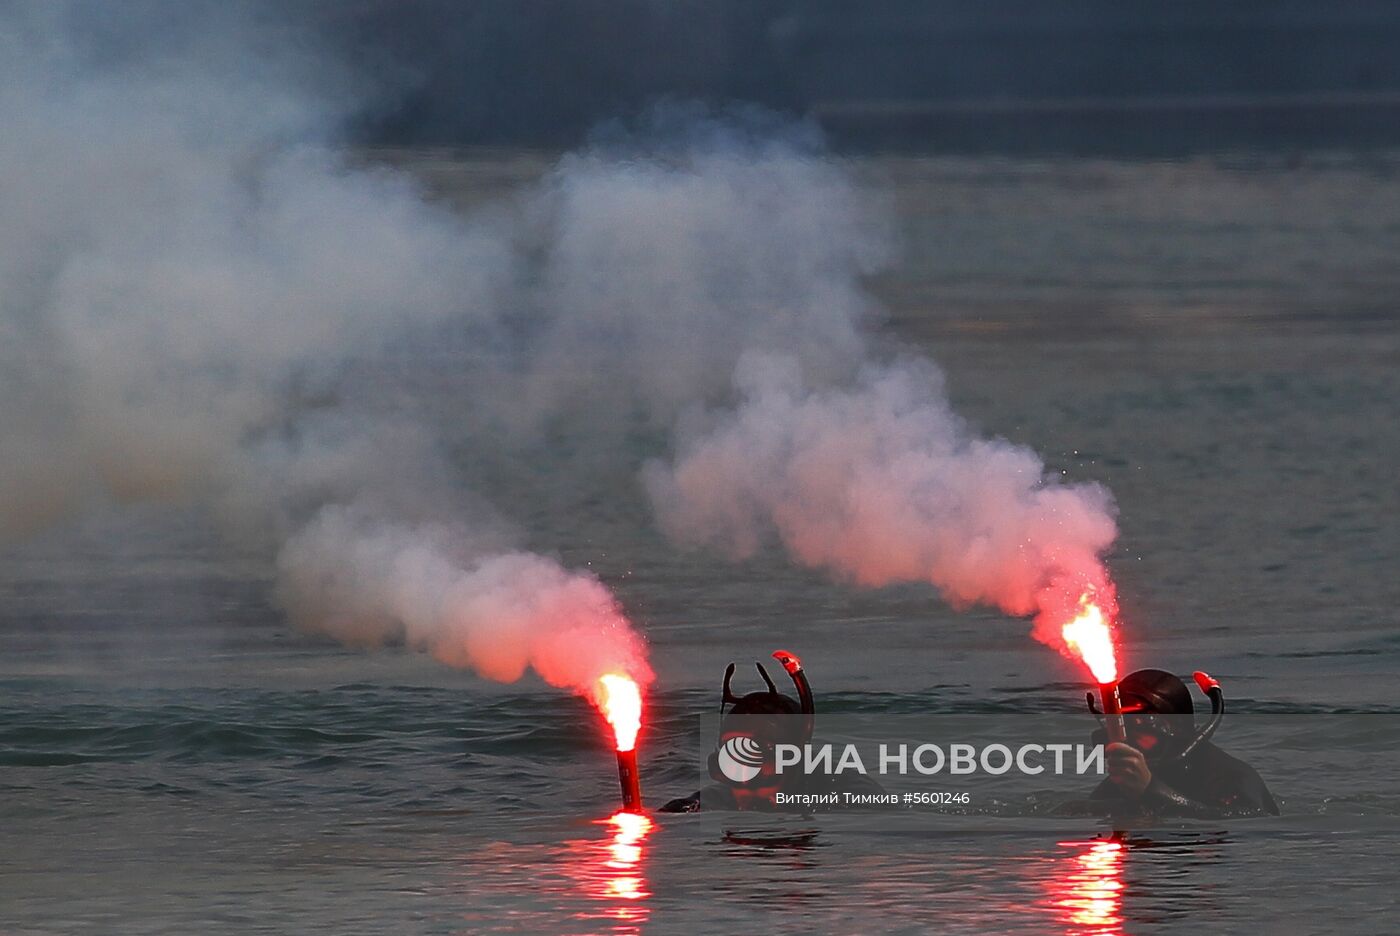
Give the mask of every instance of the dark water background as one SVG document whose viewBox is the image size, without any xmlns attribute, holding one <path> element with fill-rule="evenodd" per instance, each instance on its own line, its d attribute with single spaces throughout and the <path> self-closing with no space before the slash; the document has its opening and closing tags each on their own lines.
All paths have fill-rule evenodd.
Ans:
<svg viewBox="0 0 1400 936">
<path fill-rule="evenodd" d="M 358 653 L 292 631 L 269 604 L 270 571 L 258 556 L 231 554 L 198 517 L 170 505 L 96 515 L 0 556 L 0 933 L 381 932 L 955 932 L 959 933 L 1390 932 L 1400 926 L 1393 886 L 1400 831 L 1392 777 L 1357 768 L 1337 741 L 1335 776 L 1269 775 L 1275 789 L 1305 789 L 1278 819 L 1176 824 L 1105 843 L 1100 824 L 962 817 L 660 817 L 649 831 L 603 824 L 616 800 L 614 767 L 591 710 L 534 682 L 500 687 L 403 652 Z M 1110 560 L 1123 594 L 1129 666 L 1212 670 L 1241 712 L 1400 711 L 1400 487 L 1395 478 L 1400 442 L 1400 153 L 1143 161 L 863 158 L 853 168 L 891 198 L 907 236 L 900 264 L 873 285 L 891 309 L 885 328 L 943 365 L 955 406 L 984 430 L 1035 446 L 1055 469 L 1107 483 L 1119 501 L 1121 538 Z M 983 612 L 954 613 L 922 587 L 857 592 L 768 556 L 740 566 L 668 548 L 652 527 L 634 473 L 543 453 L 534 471 L 575 470 L 578 484 L 539 490 L 525 473 L 491 493 L 548 548 L 603 575 L 649 638 L 659 678 L 641 762 L 651 803 L 702 783 L 697 715 L 714 707 L 722 665 L 788 647 L 803 655 L 823 706 L 866 712 L 1057 710 L 1083 704 L 1077 671 L 1026 636 L 1026 623 Z M 442 196 L 466 205 L 500 195 L 547 165 L 536 156 L 417 152 L 377 154 L 413 168 Z M 452 366 L 427 365 L 419 380 L 452 384 Z"/>
</svg>

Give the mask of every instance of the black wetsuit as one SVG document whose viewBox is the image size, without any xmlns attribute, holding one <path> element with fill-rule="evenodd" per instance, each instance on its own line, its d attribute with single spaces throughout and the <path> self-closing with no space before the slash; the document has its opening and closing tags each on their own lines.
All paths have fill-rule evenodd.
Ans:
<svg viewBox="0 0 1400 936">
<path fill-rule="evenodd" d="M 852 771 L 836 774 L 796 774 L 782 784 L 781 793 L 788 795 L 806 795 L 821 797 L 837 793 L 836 802 L 802 802 L 779 804 L 774 799 L 758 799 L 754 808 L 765 811 L 811 813 L 849 808 L 844 796 L 839 794 L 884 794 L 884 788 L 871 777 Z M 731 786 L 715 782 L 688 796 L 671 800 L 662 806 L 659 811 L 675 813 L 720 810 L 737 810 L 741 808 Z"/>
<path fill-rule="evenodd" d="M 1152 780 L 1140 799 L 1135 800 L 1124 795 L 1110 779 L 1103 780 L 1090 796 L 1092 800 L 1110 805 L 1114 812 L 1145 812 L 1160 816 L 1209 819 L 1241 816 L 1278 815 L 1279 809 L 1263 780 L 1250 765 L 1231 756 L 1209 742 L 1204 742 L 1185 760 L 1166 760 L 1160 764 L 1148 759 Z"/>
</svg>

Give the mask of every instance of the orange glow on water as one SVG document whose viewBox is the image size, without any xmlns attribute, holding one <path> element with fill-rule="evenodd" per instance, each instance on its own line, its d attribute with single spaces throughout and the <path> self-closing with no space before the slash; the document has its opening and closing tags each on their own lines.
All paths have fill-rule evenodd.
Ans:
<svg viewBox="0 0 1400 936">
<path fill-rule="evenodd" d="M 591 820 L 588 835 L 566 841 L 559 869 L 575 886 L 575 895 L 583 901 L 570 907 L 570 921 L 567 926 L 555 921 L 545 926 L 534 926 L 524 920 L 516 932 L 559 932 L 640 936 L 651 914 L 650 901 L 653 895 L 646 871 L 649 838 L 657 828 L 649 817 L 639 813 L 620 811 L 604 819 Z M 528 886 L 540 888 L 541 896 L 549 897 L 547 874 L 537 883 L 533 882 Z"/>
<path fill-rule="evenodd" d="M 643 705 L 639 686 L 632 678 L 620 674 L 606 674 L 599 679 L 598 705 L 614 731 L 616 751 L 629 751 L 634 750 L 641 723 Z"/>
<path fill-rule="evenodd" d="M 609 872 L 605 879 L 604 890 L 606 896 L 629 901 L 643 900 L 651 896 L 640 870 L 643 854 L 643 842 L 653 827 L 652 821 L 645 815 L 628 812 L 618 812 L 607 820 L 612 829 L 612 838 L 608 845 L 610 858 L 604 863 Z"/>
<path fill-rule="evenodd" d="M 1099 684 L 1107 684 L 1117 682 L 1117 665 L 1112 626 L 1099 606 L 1093 600 L 1090 594 L 1086 593 L 1080 598 L 1080 614 L 1063 626 L 1061 634 L 1066 646 L 1083 660 Z"/>
<path fill-rule="evenodd" d="M 1058 843 L 1063 847 L 1083 849 L 1072 858 L 1072 865 L 1055 883 L 1055 906 L 1062 913 L 1067 933 L 1076 936 L 1120 936 L 1123 932 L 1123 875 L 1126 846 L 1118 840 L 1096 840 L 1088 842 L 1071 841 Z"/>
<path fill-rule="evenodd" d="M 615 934 L 640 934 L 650 915 L 647 902 L 652 895 L 644 871 L 646 838 L 655 829 L 652 820 L 645 815 L 629 812 L 619 812 L 599 823 L 608 829 L 608 837 L 602 841 L 594 840 L 586 846 L 591 855 L 584 867 L 587 896 L 600 904 L 595 908 L 576 914 L 578 921 L 588 923 L 590 933 L 605 931 Z M 600 919 L 609 921 L 609 925 L 600 931 L 597 924 Z"/>
</svg>

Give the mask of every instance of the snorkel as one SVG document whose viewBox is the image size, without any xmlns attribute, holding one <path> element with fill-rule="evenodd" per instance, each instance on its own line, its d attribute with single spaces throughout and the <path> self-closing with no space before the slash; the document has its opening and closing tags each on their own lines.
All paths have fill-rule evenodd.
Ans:
<svg viewBox="0 0 1400 936">
<path fill-rule="evenodd" d="M 720 712 L 723 717 L 715 749 L 708 758 L 711 778 L 734 787 L 755 790 L 754 780 L 765 773 L 774 747 L 779 742 L 806 745 L 813 736 L 815 707 L 813 694 L 799 658 L 790 652 L 779 650 L 772 655 L 784 668 L 792 680 L 798 696 L 796 700 L 780 692 L 762 663 L 756 662 L 755 666 L 766 687 L 766 691 L 757 691 L 741 697 L 734 693 L 731 682 L 737 666 L 732 662 L 726 667 L 722 687 Z M 793 715 L 803 716 L 800 732 L 785 722 Z"/>
<path fill-rule="evenodd" d="M 804 717 L 804 743 L 810 742 L 814 729 L 814 718 L 815 708 L 813 695 L 800 659 L 793 653 L 783 650 L 777 650 L 772 655 L 784 668 L 792 680 L 798 693 L 801 713 Z"/>
<path fill-rule="evenodd" d="M 1171 759 L 1175 761 L 1183 761 L 1211 738 L 1219 727 L 1225 713 L 1225 703 L 1223 691 L 1218 681 L 1203 671 L 1194 671 L 1193 678 L 1199 689 L 1210 698 L 1212 706 L 1211 718 L 1180 751 L 1173 755 Z"/>
</svg>

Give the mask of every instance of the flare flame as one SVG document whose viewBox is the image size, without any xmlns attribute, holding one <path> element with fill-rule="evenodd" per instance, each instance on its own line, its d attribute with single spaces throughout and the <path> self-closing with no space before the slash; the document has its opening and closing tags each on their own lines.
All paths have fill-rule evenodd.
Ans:
<svg viewBox="0 0 1400 936">
<path fill-rule="evenodd" d="M 1117 682 L 1117 666 L 1113 627 L 1091 593 L 1085 592 L 1079 600 L 1080 613 L 1062 627 L 1061 635 L 1067 648 L 1085 662 L 1098 684 L 1111 684 Z"/>
<path fill-rule="evenodd" d="M 639 685 L 631 677 L 620 674 L 606 674 L 600 677 L 597 704 L 614 731 L 616 750 L 622 752 L 634 750 L 640 729 L 643 705 Z"/>
</svg>

